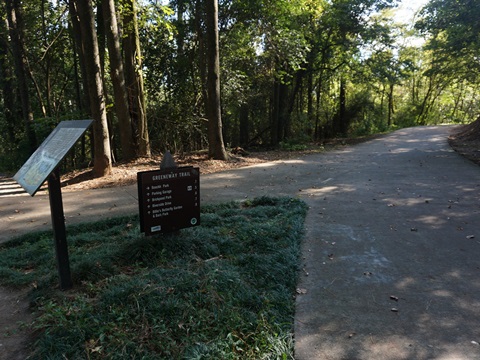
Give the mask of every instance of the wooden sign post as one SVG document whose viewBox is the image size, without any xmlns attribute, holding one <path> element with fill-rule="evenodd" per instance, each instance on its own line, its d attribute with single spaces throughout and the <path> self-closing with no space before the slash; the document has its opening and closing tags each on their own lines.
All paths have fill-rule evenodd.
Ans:
<svg viewBox="0 0 480 360">
<path fill-rule="evenodd" d="M 74 120 L 70 121 L 62 121 L 25 163 L 13 178 L 33 197 L 48 177 L 48 185 L 51 214 L 55 245 L 57 265 L 60 279 L 60 288 L 63 290 L 69 289 L 73 286 L 70 271 L 62 197 L 61 190 L 60 174 L 58 169 L 58 165 L 68 152 L 91 125 L 94 120 Z"/>
</svg>

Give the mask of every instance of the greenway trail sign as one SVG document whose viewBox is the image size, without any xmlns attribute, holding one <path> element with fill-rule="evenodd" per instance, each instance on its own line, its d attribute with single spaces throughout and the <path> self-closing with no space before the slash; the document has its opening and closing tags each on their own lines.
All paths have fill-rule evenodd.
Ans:
<svg viewBox="0 0 480 360">
<path fill-rule="evenodd" d="M 138 193 L 140 217 L 140 230 L 147 235 L 178 230 L 182 228 L 200 225 L 199 177 L 199 169 L 192 167 L 180 167 L 142 172 L 137 173 L 138 187 Z"/>
<path fill-rule="evenodd" d="M 13 178 L 33 197 L 48 177 L 48 185 L 51 213 L 55 244 L 57 263 L 60 279 L 60 287 L 65 290 L 72 287 L 67 245 L 64 215 L 61 191 L 60 172 L 59 174 L 58 165 L 68 152 L 85 132 L 93 122 L 92 120 L 74 120 L 70 121 L 62 121 L 51 133 L 47 138 L 25 163 Z"/>
</svg>

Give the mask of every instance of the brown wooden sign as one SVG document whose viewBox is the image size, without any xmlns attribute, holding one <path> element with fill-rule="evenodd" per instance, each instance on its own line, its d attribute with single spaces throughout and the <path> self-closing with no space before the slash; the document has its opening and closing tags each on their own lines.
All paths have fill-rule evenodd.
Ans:
<svg viewBox="0 0 480 360">
<path fill-rule="evenodd" d="M 140 227 L 141 231 L 148 235 L 173 231 L 189 227 L 200 225 L 200 200 L 199 169 L 192 167 L 182 167 L 163 170 L 156 170 L 137 173 L 139 206 L 140 216 Z"/>
</svg>

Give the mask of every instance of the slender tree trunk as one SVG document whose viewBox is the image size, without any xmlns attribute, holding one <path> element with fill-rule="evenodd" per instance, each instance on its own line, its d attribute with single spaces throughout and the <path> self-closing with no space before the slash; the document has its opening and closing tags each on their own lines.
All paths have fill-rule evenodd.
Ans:
<svg viewBox="0 0 480 360">
<path fill-rule="evenodd" d="M 31 154 L 36 150 L 37 144 L 36 135 L 33 126 L 34 119 L 31 108 L 29 92 L 27 81 L 27 60 L 25 55 L 24 42 L 24 27 L 21 4 L 21 0 L 6 0 L 7 17 L 9 25 L 9 29 L 15 66 L 15 72 L 17 79 L 20 96 L 22 113 L 28 143 Z"/>
<path fill-rule="evenodd" d="M 44 102 L 41 95 L 40 87 L 37 87 L 38 96 L 40 101 L 42 105 L 42 109 L 44 116 L 52 116 L 52 95 L 51 72 L 51 56 L 47 53 L 44 58 L 45 66 L 44 65 L 45 73 L 45 85 L 46 89 L 45 99 L 46 105 L 43 104 Z M 42 46 L 47 49 L 49 45 L 47 40 L 48 36 L 47 23 L 45 15 L 45 11 L 48 4 L 48 0 L 42 0 L 41 5 L 42 27 L 43 42 Z M 34 74 L 30 71 L 30 75 L 33 79 Z"/>
<path fill-rule="evenodd" d="M 344 136 L 347 134 L 348 128 L 348 121 L 346 111 L 346 82 L 344 77 L 342 74 L 340 81 L 339 107 L 339 114 L 338 129 L 340 134 Z"/>
<path fill-rule="evenodd" d="M 90 100 L 87 92 L 85 91 L 88 87 L 87 79 L 85 75 L 86 74 L 85 59 L 84 50 L 82 44 L 81 28 L 77 11 L 74 1 L 73 0 L 69 2 L 69 7 L 70 17 L 72 28 L 72 38 L 74 42 L 76 53 L 74 55 L 74 62 L 77 63 L 77 58 L 75 55 L 78 55 L 78 61 L 80 68 L 80 73 L 84 75 L 81 78 L 81 86 L 80 84 L 77 67 L 75 68 L 75 72 L 77 75 L 76 80 L 76 87 L 79 92 L 77 97 L 78 105 L 78 109 L 82 112 L 86 111 L 90 111 Z M 83 87 L 83 92 L 81 88 L 81 87 Z"/>
<path fill-rule="evenodd" d="M 394 84 L 392 83 L 391 82 L 389 86 L 388 101 L 388 123 L 387 121 L 388 126 L 391 126 L 392 124 L 392 116 L 394 112 L 393 95 L 394 88 Z"/>
<path fill-rule="evenodd" d="M 280 138 L 279 132 L 280 124 L 279 126 L 280 118 L 280 86 L 279 81 L 275 78 L 273 86 L 273 93 L 271 103 L 271 117 L 270 124 L 271 122 L 270 133 L 270 141 L 271 145 L 275 146 L 279 144 Z"/>
<path fill-rule="evenodd" d="M 75 5 L 73 1 L 69 1 L 69 7 L 70 17 L 69 30 L 71 34 L 70 38 L 72 42 L 74 75 L 74 80 L 77 106 L 76 109 L 83 117 L 90 110 L 90 103 L 88 95 L 83 89 L 87 89 L 88 87 L 85 76 L 80 77 L 80 73 L 86 75 L 85 62 L 83 54 L 83 49 L 81 45 L 81 30 Z M 85 164 L 87 157 L 87 142 L 86 140 L 87 134 L 83 134 L 81 141 L 81 151 L 79 160 L 81 164 Z M 94 157 L 93 146 L 92 144 L 90 147 L 92 158 Z M 93 137 L 93 129 L 89 130 L 92 139 Z"/>
<path fill-rule="evenodd" d="M 112 169 L 111 155 L 105 101 L 102 78 L 100 58 L 94 19 L 92 4 L 92 0 L 75 0 L 76 11 L 79 17 L 83 50 L 84 54 L 86 74 L 83 75 L 87 78 L 89 96 L 92 116 L 94 120 L 93 130 L 94 132 L 94 165 L 93 170 L 94 176 L 99 177 L 110 174 Z"/>
<path fill-rule="evenodd" d="M 313 139 L 316 140 L 316 136 L 317 132 L 316 125 L 314 126 L 313 100 L 313 72 L 310 68 L 307 79 L 307 112 L 308 124 L 308 128 L 311 133 L 313 133 Z"/>
<path fill-rule="evenodd" d="M 208 65 L 207 84 L 208 93 L 207 104 L 209 150 L 209 156 L 215 159 L 222 160 L 227 160 L 228 156 L 225 149 L 223 140 L 222 127 L 220 95 L 220 74 L 219 51 L 218 16 L 218 0 L 206 0 L 206 16 L 207 38 L 207 59 Z"/>
<path fill-rule="evenodd" d="M 239 123 L 239 142 L 240 146 L 247 146 L 249 142 L 249 108 L 248 104 L 242 104 L 240 108 Z"/>
<path fill-rule="evenodd" d="M 118 29 L 117 18 L 115 9 L 114 0 L 102 0 L 107 39 L 107 44 L 109 52 L 110 68 L 110 74 L 112 79 L 115 102 L 115 108 L 118 120 L 120 133 L 120 140 L 123 158 L 128 160 L 135 158 L 135 148 L 133 144 L 132 126 L 128 106 L 128 98 L 125 83 L 125 78 L 120 45 L 120 37 Z"/>
<path fill-rule="evenodd" d="M 135 0 L 125 0 L 124 5 L 123 21 L 124 35 L 123 44 L 125 60 L 125 75 L 129 104 L 130 117 L 133 125 L 136 130 L 136 138 L 138 149 L 138 156 L 151 156 L 146 113 L 146 102 L 144 88 L 142 69 L 141 53 L 136 12 L 136 5 Z"/>
<path fill-rule="evenodd" d="M 106 41 L 106 29 L 104 17 L 103 5 L 101 1 L 97 2 L 96 15 L 96 19 L 97 39 L 99 51 L 100 62 L 101 68 L 102 80 L 105 102 L 106 104 L 110 104 L 110 100 L 109 95 L 107 84 L 105 76 L 106 70 Z M 114 113 L 108 110 L 108 106 L 106 106 L 107 123 L 108 127 L 109 135 L 109 141 L 110 145 L 112 162 L 114 162 L 117 157 L 117 148 L 115 144 L 115 140 L 113 128 L 114 118 Z"/>
<path fill-rule="evenodd" d="M 204 4 L 203 0 L 196 0 L 195 9 L 195 27 L 198 45 L 198 65 L 200 77 L 200 90 L 203 101 L 205 112 L 207 112 L 207 100 L 208 96 L 207 85 L 207 71 L 206 52 L 204 28 L 202 27 L 202 23 L 204 11 Z"/>
<path fill-rule="evenodd" d="M 318 80 L 316 84 L 317 89 L 316 93 L 315 114 L 315 137 L 314 137 L 316 141 L 321 140 L 325 137 L 324 128 L 324 127 L 320 125 L 320 120 L 321 98 L 321 93 L 323 82 L 323 75 L 321 71 L 319 77 L 318 75 Z"/>
<path fill-rule="evenodd" d="M 15 95 L 13 83 L 13 75 L 8 60 L 8 44 L 6 40 L 8 37 L 7 32 L 8 34 L 6 19 L 0 21 L 0 87 L 2 91 L 3 99 L 3 111 L 5 119 L 7 133 L 6 134 L 9 145 L 15 145 L 16 140 L 15 133 L 15 129 L 17 121 L 15 114 Z"/>
</svg>

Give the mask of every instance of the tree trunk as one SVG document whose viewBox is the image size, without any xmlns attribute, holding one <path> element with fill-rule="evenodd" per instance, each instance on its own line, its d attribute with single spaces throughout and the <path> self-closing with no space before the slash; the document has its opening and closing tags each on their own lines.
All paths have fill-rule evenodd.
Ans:
<svg viewBox="0 0 480 360">
<path fill-rule="evenodd" d="M 339 132 L 342 136 L 346 136 L 347 135 L 348 127 L 348 122 L 346 110 L 346 82 L 344 76 L 342 75 L 340 80 L 340 84 L 339 105 L 338 128 Z"/>
<path fill-rule="evenodd" d="M 244 146 L 244 147 L 248 146 L 249 140 L 249 108 L 248 104 L 242 104 L 240 108 L 239 123 L 239 142 L 240 146 Z"/>
<path fill-rule="evenodd" d="M 280 110 L 280 87 L 279 82 L 276 78 L 273 85 L 273 92 L 271 104 L 271 117 L 270 124 L 271 122 L 270 131 L 270 145 L 275 146 L 279 144 L 280 138 L 279 132 Z"/>
<path fill-rule="evenodd" d="M 109 141 L 110 145 L 112 162 L 114 162 L 117 157 L 117 147 L 115 144 L 115 140 L 113 128 L 114 118 L 114 113 L 108 110 L 110 102 L 108 88 L 105 76 L 106 70 L 106 52 L 107 54 L 106 45 L 106 36 L 106 29 L 104 17 L 103 5 L 101 1 L 96 2 L 97 6 L 96 11 L 96 18 L 97 40 L 99 51 L 100 62 L 102 78 L 102 86 L 104 93 L 104 97 L 106 105 L 107 124 L 109 133 Z"/>
<path fill-rule="evenodd" d="M 220 74 L 219 51 L 218 16 L 218 0 L 206 0 L 206 17 L 207 39 L 207 61 L 208 65 L 207 84 L 208 93 L 207 100 L 208 133 L 209 145 L 209 157 L 219 160 L 227 160 L 228 156 L 225 149 L 223 139 L 221 114 L 220 91 Z"/>
<path fill-rule="evenodd" d="M 69 1 L 69 8 L 72 30 L 72 37 L 74 44 L 74 49 L 75 81 L 76 86 L 77 96 L 78 109 L 81 113 L 90 111 L 90 102 L 88 94 L 80 88 L 83 86 L 83 90 L 88 88 L 87 80 L 85 75 L 86 73 L 85 62 L 86 64 L 82 43 L 81 30 L 78 16 L 76 7 L 74 1 Z M 80 73 L 84 75 L 80 78 L 78 74 L 77 60 L 80 67 Z M 81 80 L 82 85 L 81 87 L 79 79 Z"/>
<path fill-rule="evenodd" d="M 289 133 L 289 123 L 288 119 L 289 115 L 288 102 L 288 86 L 277 79 L 275 79 L 274 82 L 271 118 L 271 145 L 275 146 L 279 144 L 283 140 L 284 140 Z"/>
<path fill-rule="evenodd" d="M 114 0 L 102 0 L 105 25 L 107 37 L 107 44 L 109 52 L 110 68 L 110 73 L 113 85 L 115 109 L 118 119 L 121 145 L 123 158 L 128 160 L 135 157 L 135 148 L 133 145 L 132 124 L 128 107 L 128 97 L 125 85 L 125 78 L 120 45 L 120 37 L 118 29 L 117 20 L 115 9 Z"/>
<path fill-rule="evenodd" d="M 208 103 L 207 102 L 208 95 L 207 86 L 207 70 L 204 28 L 202 27 L 202 23 L 204 11 L 204 4 L 203 0 L 196 0 L 195 7 L 195 29 L 197 38 L 198 46 L 198 63 L 200 82 L 200 90 L 203 101 L 205 112 L 207 112 Z"/>
<path fill-rule="evenodd" d="M 388 101 L 388 121 L 387 123 L 389 127 L 392 125 L 392 116 L 394 112 L 393 95 L 394 88 L 394 84 L 392 82 L 389 86 Z"/>
<path fill-rule="evenodd" d="M 20 96 L 22 113 L 29 149 L 32 154 L 35 151 L 37 146 L 37 140 L 33 125 L 34 120 L 31 108 L 29 92 L 27 81 L 27 66 L 24 45 L 24 27 L 21 4 L 21 0 L 6 0 L 7 17 L 8 19 L 10 36 L 11 40 L 15 66 L 15 72 L 17 79 Z"/>
<path fill-rule="evenodd" d="M 83 75 L 87 78 L 89 96 L 92 116 L 94 120 L 93 128 L 94 134 L 94 163 L 93 172 L 94 176 L 99 177 L 110 174 L 112 169 L 111 155 L 104 93 L 99 52 L 92 5 L 92 0 L 75 0 L 76 11 L 78 15 L 78 20 L 80 24 L 83 51 L 84 53 L 86 74 Z"/>
<path fill-rule="evenodd" d="M 135 136 L 138 148 L 138 156 L 145 156 L 149 157 L 151 155 L 146 113 L 146 102 L 144 90 L 140 44 L 136 14 L 136 7 L 135 0 L 126 0 L 124 4 L 123 24 L 124 32 L 124 37 L 123 41 L 125 61 L 125 75 L 126 85 L 129 103 L 129 111 L 131 120 L 136 132 Z"/>
<path fill-rule="evenodd" d="M 17 120 L 15 109 L 15 95 L 13 83 L 13 75 L 8 60 L 8 42 L 7 44 L 8 33 L 6 21 L 1 20 L 0 25 L 0 86 L 3 96 L 3 110 L 6 126 L 6 137 L 10 146 L 15 144 L 16 140 L 15 131 Z"/>
</svg>

